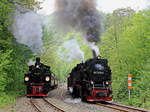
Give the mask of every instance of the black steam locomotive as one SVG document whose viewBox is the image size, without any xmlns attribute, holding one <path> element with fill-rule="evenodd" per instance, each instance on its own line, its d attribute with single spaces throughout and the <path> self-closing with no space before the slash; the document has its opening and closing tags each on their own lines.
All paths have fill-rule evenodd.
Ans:
<svg viewBox="0 0 150 112">
<path fill-rule="evenodd" d="M 95 58 L 87 60 L 85 63 L 81 63 L 79 64 L 74 68 L 73 68 L 71 72 L 68 76 L 68 84 L 67 84 L 69 92 L 70 92 L 73 97 L 81 97 L 82 101 L 88 101 L 92 102 L 97 101 L 112 101 L 112 96 L 111 79 L 111 71 L 109 65 L 108 67 L 108 63 L 107 59 L 102 59 L 99 57 L 95 57 Z"/>
<path fill-rule="evenodd" d="M 29 97 L 36 96 L 47 96 L 48 92 L 52 89 L 56 88 L 58 85 L 58 81 L 54 74 L 50 71 L 50 67 L 45 65 L 41 63 L 40 62 L 40 58 L 36 58 L 36 60 L 35 65 L 33 65 L 29 66 L 29 70 L 27 74 L 25 74 L 24 81 L 27 87 L 27 95 L 25 95 Z"/>
</svg>

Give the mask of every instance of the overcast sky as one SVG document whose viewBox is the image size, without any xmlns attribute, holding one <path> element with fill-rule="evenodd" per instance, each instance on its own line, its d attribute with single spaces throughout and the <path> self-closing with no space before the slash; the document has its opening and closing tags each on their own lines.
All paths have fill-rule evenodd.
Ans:
<svg viewBox="0 0 150 112">
<path fill-rule="evenodd" d="M 97 9 L 98 9 L 102 11 L 107 13 L 112 12 L 114 12 L 112 11 L 118 8 L 123 8 L 130 7 L 136 10 L 140 10 L 146 8 L 147 5 L 150 4 L 150 0 L 97 0 Z M 43 0 L 45 1 L 42 5 L 41 3 L 41 7 L 43 7 L 43 9 L 38 12 L 45 15 L 51 14 L 54 10 L 54 0 Z M 40 1 L 44 1 L 42 0 L 37 0 Z"/>
</svg>

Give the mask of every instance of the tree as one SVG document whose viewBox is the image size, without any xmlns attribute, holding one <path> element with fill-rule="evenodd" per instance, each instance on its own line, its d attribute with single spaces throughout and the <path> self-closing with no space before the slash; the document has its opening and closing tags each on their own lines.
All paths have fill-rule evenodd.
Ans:
<svg viewBox="0 0 150 112">
<path fill-rule="evenodd" d="M 0 106 L 12 101 L 13 100 L 9 100 L 20 94 L 23 94 L 24 90 L 23 82 L 23 78 L 25 70 L 27 70 L 27 66 L 26 65 L 28 60 L 32 57 L 32 53 L 30 49 L 27 47 L 23 45 L 21 45 L 17 43 L 9 29 L 12 23 L 12 16 L 16 8 L 16 4 L 20 3 L 19 5 L 25 4 L 24 7 L 28 7 L 32 9 L 36 3 L 34 0 L 15 0 L 17 1 L 9 0 L 1 0 L 0 3 Z"/>
<path fill-rule="evenodd" d="M 109 20 L 116 18 L 117 25 L 115 22 L 109 24 L 107 31 L 103 36 L 102 40 L 102 44 L 101 49 L 102 47 L 102 53 L 104 57 L 108 57 L 110 65 L 112 70 L 113 76 L 113 90 L 114 100 L 116 100 L 122 102 L 128 102 L 128 104 L 138 106 L 143 106 L 143 100 L 140 99 L 142 99 L 149 96 L 148 94 L 149 88 L 148 86 L 144 86 L 145 82 L 149 82 L 149 79 L 145 78 L 145 77 L 149 76 L 146 74 L 149 74 L 148 67 L 148 62 L 150 55 L 149 35 L 150 33 L 149 29 L 150 21 L 149 22 L 150 16 L 150 10 L 146 10 L 136 13 L 134 13 L 131 17 L 127 17 L 121 14 L 119 9 L 119 14 L 116 14 L 116 10 L 115 12 L 115 16 L 113 15 L 109 15 L 109 17 L 114 17 Z M 133 82 L 134 89 L 133 87 L 132 94 L 133 100 L 129 101 L 125 99 L 128 99 L 127 92 L 127 76 L 128 72 L 133 74 Z M 115 17 L 119 15 L 120 19 L 120 15 L 121 15 L 121 19 L 120 20 Z M 143 96 L 139 97 L 139 94 L 143 92 Z M 144 85 L 143 86 L 143 87 L 139 86 L 139 84 Z M 144 81 L 143 84 L 141 84 L 141 81 Z"/>
</svg>

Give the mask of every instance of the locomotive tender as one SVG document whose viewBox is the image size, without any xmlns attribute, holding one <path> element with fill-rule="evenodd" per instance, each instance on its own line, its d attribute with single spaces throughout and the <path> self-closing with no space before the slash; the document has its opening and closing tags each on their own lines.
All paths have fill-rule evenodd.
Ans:
<svg viewBox="0 0 150 112">
<path fill-rule="evenodd" d="M 29 66 L 29 70 L 27 74 L 25 74 L 24 79 L 24 81 L 27 87 L 27 95 L 26 95 L 27 97 L 38 96 L 49 96 L 47 95 L 50 90 L 56 88 L 58 85 L 58 81 L 56 77 L 54 75 L 50 70 L 50 67 L 45 65 L 40 62 L 40 58 L 36 58 L 36 60 L 35 65 L 33 65 Z"/>
<path fill-rule="evenodd" d="M 83 63 L 78 64 L 75 68 L 73 68 L 71 72 L 68 76 L 68 80 L 67 84 L 69 92 L 70 92 L 73 97 L 81 97 L 82 101 L 87 101 L 91 102 L 100 101 L 112 101 L 112 96 L 111 79 L 111 71 L 109 65 L 108 67 L 108 63 L 107 59 L 102 59 L 99 57 L 95 57 L 92 59 L 90 59 Z"/>
</svg>

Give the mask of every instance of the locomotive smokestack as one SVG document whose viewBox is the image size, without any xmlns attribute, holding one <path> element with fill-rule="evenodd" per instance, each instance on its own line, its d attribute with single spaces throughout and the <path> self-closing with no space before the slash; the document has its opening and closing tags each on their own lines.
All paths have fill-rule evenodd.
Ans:
<svg viewBox="0 0 150 112">
<path fill-rule="evenodd" d="M 37 57 L 36 60 L 35 65 L 40 65 L 40 57 Z"/>
<path fill-rule="evenodd" d="M 93 58 L 96 58 L 97 56 L 96 52 L 94 51 L 96 50 L 92 50 L 93 56 Z"/>
</svg>

